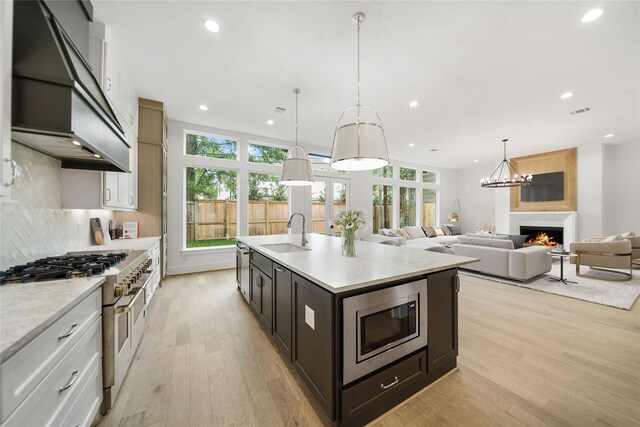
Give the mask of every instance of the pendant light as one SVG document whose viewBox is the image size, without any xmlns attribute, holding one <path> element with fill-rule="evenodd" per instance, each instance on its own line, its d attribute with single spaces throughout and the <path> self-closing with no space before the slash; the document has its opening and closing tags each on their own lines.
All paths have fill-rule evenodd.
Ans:
<svg viewBox="0 0 640 427">
<path fill-rule="evenodd" d="M 311 163 L 302 147 L 298 145 L 298 96 L 301 91 L 298 87 L 293 90 L 296 98 L 295 135 L 295 145 L 289 148 L 287 153 L 287 157 L 283 162 L 281 174 L 280 184 L 290 186 L 303 186 L 310 185 L 314 182 Z"/>
<path fill-rule="evenodd" d="M 529 174 L 519 175 L 507 159 L 506 150 L 506 143 L 509 139 L 502 139 L 504 155 L 503 159 L 493 172 L 491 175 L 481 180 L 481 187 L 488 188 L 501 188 L 523 186 L 531 185 L 533 176 Z"/>
<path fill-rule="evenodd" d="M 360 27 L 366 16 L 360 12 L 351 17 L 357 28 L 357 104 L 346 109 L 339 118 L 334 134 L 331 165 L 334 169 L 348 171 L 373 170 L 389 165 L 389 159 L 384 131 L 380 117 L 374 109 L 368 106 L 360 104 Z M 344 124 L 340 123 L 347 112 L 356 112 L 355 121 Z M 368 111 L 373 120 L 362 120 L 361 112 Z"/>
</svg>

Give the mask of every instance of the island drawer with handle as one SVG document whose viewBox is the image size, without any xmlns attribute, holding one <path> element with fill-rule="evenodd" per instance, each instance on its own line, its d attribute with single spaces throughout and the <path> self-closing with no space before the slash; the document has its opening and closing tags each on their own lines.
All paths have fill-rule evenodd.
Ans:
<svg viewBox="0 0 640 427">
<path fill-rule="evenodd" d="M 4 422 L 54 368 L 77 342 L 102 313 L 101 300 L 101 288 L 98 288 L 18 352 L 2 364 L 0 371 L 2 378 L 1 393 L 2 401 L 1 406 L 2 422 Z"/>
<path fill-rule="evenodd" d="M 425 350 L 414 355 L 389 367 L 370 377 L 342 391 L 342 422 L 346 425 L 352 424 L 363 425 L 390 409 L 416 392 L 427 384 L 427 360 Z"/>
<path fill-rule="evenodd" d="M 78 396 L 70 410 L 65 414 L 59 414 L 64 417 L 61 422 L 55 421 L 53 425 L 68 426 L 91 426 L 96 413 L 98 412 L 101 404 L 103 395 L 102 382 L 102 364 L 100 360 L 92 373 L 88 376 L 88 380 L 82 389 L 79 391 Z"/>
<path fill-rule="evenodd" d="M 270 259 L 255 251 L 251 250 L 250 253 L 250 261 L 257 267 L 266 275 L 271 278 L 272 272 L 273 264 Z"/>
<path fill-rule="evenodd" d="M 91 381 L 95 367 L 101 365 L 102 345 L 102 324 L 100 316 L 93 323 L 79 340 L 24 401 L 18 407 L 2 426 L 42 426 L 57 425 L 69 413 L 84 387 Z M 95 414 L 88 414 L 88 407 L 82 412 L 87 412 L 86 416 L 90 417 Z"/>
</svg>

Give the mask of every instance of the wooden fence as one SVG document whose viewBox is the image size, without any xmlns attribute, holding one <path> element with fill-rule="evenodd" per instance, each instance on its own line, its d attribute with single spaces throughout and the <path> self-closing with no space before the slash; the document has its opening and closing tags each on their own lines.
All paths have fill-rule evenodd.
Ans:
<svg viewBox="0 0 640 427">
<path fill-rule="evenodd" d="M 192 241 L 234 238 L 237 234 L 237 201 L 219 200 L 197 200 L 193 202 L 187 202 L 187 241 Z M 259 201 L 249 201 L 248 207 L 249 229 L 249 235 L 287 234 L 286 224 L 288 220 L 288 201 L 267 201 L 261 200 Z M 372 222 L 375 234 L 379 227 L 391 228 L 392 205 L 374 205 Z M 312 202 L 312 233 L 326 233 L 326 205 L 322 202 Z M 423 215 L 423 225 L 435 225 L 435 203 L 424 204 Z M 346 205 L 334 204 L 335 210 L 344 209 Z M 383 225 L 381 216 L 388 220 Z"/>
<path fill-rule="evenodd" d="M 187 241 L 234 238 L 237 234 L 237 201 L 217 200 L 197 200 L 193 202 L 187 202 Z M 288 201 L 267 201 L 261 200 L 259 201 L 249 201 L 248 207 L 249 229 L 249 235 L 282 234 L 287 234 L 286 224 L 288 220 Z M 315 201 L 312 205 L 312 233 L 325 233 L 326 221 L 325 217 L 326 207 L 325 203 Z M 346 205 L 335 205 L 335 209 L 343 209 Z"/>
</svg>

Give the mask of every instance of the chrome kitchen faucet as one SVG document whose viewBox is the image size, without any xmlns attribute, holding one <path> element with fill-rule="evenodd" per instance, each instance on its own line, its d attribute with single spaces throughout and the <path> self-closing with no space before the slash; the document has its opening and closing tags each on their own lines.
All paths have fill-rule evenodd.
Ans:
<svg viewBox="0 0 640 427">
<path fill-rule="evenodd" d="M 287 228 L 289 228 L 290 229 L 292 224 L 292 220 L 294 216 L 299 215 L 302 217 L 302 239 L 301 246 L 305 247 L 308 242 L 306 238 L 305 229 L 305 221 L 306 223 L 305 217 L 302 213 L 298 212 L 296 212 L 291 215 L 287 223 Z"/>
</svg>

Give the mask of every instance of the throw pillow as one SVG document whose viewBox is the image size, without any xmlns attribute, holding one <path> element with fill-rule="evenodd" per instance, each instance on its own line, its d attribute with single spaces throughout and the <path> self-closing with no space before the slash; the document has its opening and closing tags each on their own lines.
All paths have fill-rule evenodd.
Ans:
<svg viewBox="0 0 640 427">
<path fill-rule="evenodd" d="M 432 227 L 423 227 L 423 231 L 424 231 L 427 237 L 436 237 L 437 235 L 435 229 Z"/>
<path fill-rule="evenodd" d="M 382 229 L 379 229 L 379 234 L 385 236 L 389 236 L 388 231 L 389 233 L 389 229 L 384 228 L 380 228 Z"/>
<path fill-rule="evenodd" d="M 621 237 L 633 237 L 637 235 L 633 232 L 626 232 L 621 234 Z"/>
<path fill-rule="evenodd" d="M 513 243 L 514 248 L 517 249 L 523 248 L 524 243 L 528 237 L 528 235 L 508 235 L 509 241 L 510 239 Z"/>
<path fill-rule="evenodd" d="M 604 239 L 603 242 L 611 242 L 615 241 L 622 240 L 622 236 L 618 235 L 614 235 L 616 236 L 609 236 Z"/>
<path fill-rule="evenodd" d="M 413 239 L 426 237 L 426 235 L 422 228 L 418 226 L 408 226 L 404 227 L 404 229 Z"/>
<path fill-rule="evenodd" d="M 448 227 L 451 232 L 451 235 L 461 235 L 461 229 L 459 224 L 447 224 L 447 229 Z"/>
<path fill-rule="evenodd" d="M 403 237 L 401 233 L 400 233 L 398 229 L 388 229 L 387 232 L 387 236 L 396 237 Z"/>
<path fill-rule="evenodd" d="M 402 229 L 398 229 L 398 231 L 401 235 L 403 237 L 408 240 L 411 240 L 412 238 L 407 232 L 406 230 Z"/>
<path fill-rule="evenodd" d="M 439 236 L 443 236 L 445 235 L 444 231 L 439 227 L 434 228 L 435 232 L 436 230 L 436 235 Z"/>
<path fill-rule="evenodd" d="M 447 225 L 441 225 L 440 227 L 443 231 L 446 236 L 452 235 L 451 231 Z"/>
</svg>

